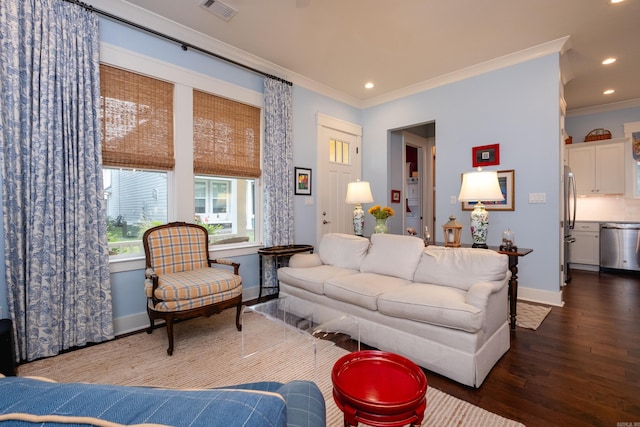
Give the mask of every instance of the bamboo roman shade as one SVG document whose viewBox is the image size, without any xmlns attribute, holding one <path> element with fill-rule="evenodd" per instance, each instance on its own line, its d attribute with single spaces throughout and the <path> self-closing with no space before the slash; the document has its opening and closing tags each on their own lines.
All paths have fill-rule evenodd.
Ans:
<svg viewBox="0 0 640 427">
<path fill-rule="evenodd" d="M 174 166 L 174 129 L 173 98 L 174 88 L 173 84 L 128 71 L 101 64 L 100 70 L 103 140 L 103 164 L 106 166 L 163 170 L 171 170 Z"/>
<path fill-rule="evenodd" d="M 244 104 L 200 91 L 194 90 L 193 94 L 194 136 L 194 173 L 199 174 L 240 177 L 260 177 L 260 109 L 255 107 Z"/>
</svg>

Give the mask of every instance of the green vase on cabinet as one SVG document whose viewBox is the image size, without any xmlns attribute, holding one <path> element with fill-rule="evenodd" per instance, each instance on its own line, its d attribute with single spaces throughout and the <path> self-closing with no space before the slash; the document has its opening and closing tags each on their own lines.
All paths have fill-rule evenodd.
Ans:
<svg viewBox="0 0 640 427">
<path fill-rule="evenodd" d="M 376 219 L 376 224 L 374 227 L 374 233 L 378 234 L 381 233 L 387 233 L 388 229 L 387 223 L 387 219 L 386 218 L 384 219 Z"/>
</svg>

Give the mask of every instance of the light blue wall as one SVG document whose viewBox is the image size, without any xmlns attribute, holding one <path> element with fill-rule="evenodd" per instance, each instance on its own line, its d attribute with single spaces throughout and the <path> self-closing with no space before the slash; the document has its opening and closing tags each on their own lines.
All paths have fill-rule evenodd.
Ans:
<svg viewBox="0 0 640 427">
<path fill-rule="evenodd" d="M 108 43 L 211 76 L 260 93 L 263 92 L 264 77 L 194 51 L 185 52 L 178 46 L 142 32 L 108 21 L 101 22 L 101 40 Z M 293 121 L 294 147 L 294 166 L 316 168 L 316 138 L 317 114 L 321 112 L 352 122 L 359 122 L 361 112 L 357 109 L 295 85 L 293 93 L 294 101 Z M 145 309 L 145 300 L 140 290 L 143 279 L 143 270 L 111 274 L 113 296 L 114 318 L 118 319 L 143 313 Z M 295 218 L 304 218 L 304 221 L 296 221 L 296 242 L 315 243 L 315 230 L 312 226 L 316 214 L 314 205 L 304 205 L 304 196 L 295 196 Z M 252 291 L 256 296 L 259 283 L 259 264 L 257 254 L 229 258 L 240 263 L 240 274 L 243 278 L 243 286 L 246 294 Z M 314 198 L 317 193 L 317 180 L 313 180 L 312 194 Z"/>
<path fill-rule="evenodd" d="M 259 92 L 263 92 L 263 77 L 223 61 L 213 59 L 209 56 L 192 50 L 183 51 L 180 46 L 136 29 L 105 19 L 100 19 L 100 40 L 115 46 L 185 68 Z M 199 47 L 206 49 L 205 45 Z"/>
<path fill-rule="evenodd" d="M 321 113 L 363 126 L 363 179 L 371 181 L 375 200 L 388 200 L 389 189 L 387 183 L 389 130 L 435 120 L 437 156 L 436 185 L 436 236 L 448 216 L 454 214 L 464 226 L 463 241 L 471 242 L 468 230 L 469 212 L 461 210 L 459 203 L 451 205 L 448 198 L 458 195 L 461 173 L 472 169 L 471 150 L 473 146 L 500 143 L 501 165 L 490 169 L 515 169 L 515 212 L 492 212 L 488 244 L 498 244 L 502 230 L 509 227 L 515 232 L 517 246 L 535 248 L 520 264 L 520 287 L 557 293 L 559 286 L 559 219 L 560 215 L 559 202 L 559 59 L 556 54 L 545 57 L 430 90 L 392 102 L 361 110 L 298 86 L 294 87 L 293 131 L 294 135 L 294 166 L 317 169 L 317 114 Z M 101 21 L 101 38 L 106 42 L 194 70 L 262 93 L 262 78 L 253 74 L 195 52 L 184 52 L 177 46 L 140 32 L 108 21 Z M 142 293 L 143 270 L 111 274 L 115 319 L 144 314 L 145 302 Z M 296 196 L 294 201 L 296 242 L 315 243 L 317 222 L 316 211 L 318 181 L 314 178 L 312 190 L 313 205 L 305 205 L 303 196 Z M 256 255 L 237 257 L 246 289 L 258 285 L 258 261 Z M 546 193 L 546 204 L 528 204 L 528 193 Z M 6 285 L 3 273 L 0 279 L 0 304 L 6 308 Z"/>
<path fill-rule="evenodd" d="M 515 212 L 490 212 L 489 245 L 499 245 L 501 232 L 508 227 L 514 231 L 517 245 L 535 250 L 520 262 L 520 286 L 543 291 L 558 292 L 560 260 L 559 199 L 560 168 L 559 91 L 559 55 L 549 55 L 544 57 L 444 86 L 382 105 L 366 109 L 363 113 L 363 178 L 370 181 L 375 200 L 388 200 L 389 189 L 387 183 L 387 143 L 390 130 L 435 120 L 436 134 L 436 228 L 432 234 L 440 241 L 441 226 L 452 213 L 464 227 L 462 241 L 470 244 L 469 211 L 462 211 L 459 203 L 450 204 L 450 196 L 457 196 L 460 187 L 461 173 L 472 170 L 471 149 L 475 146 L 500 143 L 500 165 L 487 168 L 498 170 L 515 169 Z M 528 204 L 528 193 L 546 193 L 546 204 Z"/>
<path fill-rule="evenodd" d="M 261 93 L 263 92 L 263 77 L 203 54 L 193 51 L 184 52 L 179 46 L 142 32 L 101 18 L 100 25 L 100 33 L 101 41 L 182 67 Z M 361 118 L 361 110 L 314 92 L 296 86 L 293 93 L 295 106 L 293 114 L 294 166 L 316 168 L 317 113 L 322 113 L 358 124 Z M 118 321 L 144 314 L 146 309 L 143 291 L 144 271 L 140 270 L 111 273 L 114 321 Z M 315 198 L 317 194 L 317 180 L 313 180 L 312 194 L 314 205 L 305 205 L 303 196 L 295 196 L 295 216 L 302 219 L 296 221 L 296 242 L 315 244 Z M 259 284 L 258 258 L 256 254 L 229 258 L 241 263 L 240 272 L 245 290 L 257 295 L 257 288 Z M 4 263 L 0 263 L 0 306 L 7 316 L 7 305 L 5 271 Z M 0 241 L 0 256 L 5 249 Z"/>
<path fill-rule="evenodd" d="M 609 130 L 612 134 L 612 138 L 624 137 L 624 123 L 635 122 L 640 121 L 640 107 L 634 107 L 618 110 L 568 117 L 565 123 L 565 127 L 567 134 L 573 137 L 573 143 L 579 143 L 583 142 L 586 135 L 592 130 L 598 128 L 603 128 Z"/>
<path fill-rule="evenodd" d="M 319 113 L 338 118 L 354 124 L 361 124 L 362 113 L 359 109 L 349 106 L 330 98 L 298 86 L 294 86 L 293 97 L 293 131 L 294 137 L 293 150 L 294 166 L 301 167 L 307 167 L 312 169 L 312 193 L 313 205 L 305 205 L 305 196 L 295 196 L 294 201 L 295 227 L 294 231 L 296 242 L 303 243 L 316 244 L 316 227 L 318 223 L 317 212 L 318 179 L 317 175 L 313 175 L 317 169 L 317 126 Z"/>
</svg>

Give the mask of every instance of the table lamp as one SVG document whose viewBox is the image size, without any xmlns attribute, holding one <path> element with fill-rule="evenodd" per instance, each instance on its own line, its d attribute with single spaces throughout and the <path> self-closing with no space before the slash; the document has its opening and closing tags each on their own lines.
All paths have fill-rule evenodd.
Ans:
<svg viewBox="0 0 640 427">
<path fill-rule="evenodd" d="M 489 215 L 482 202 L 493 201 L 503 201 L 504 197 L 501 191 L 496 171 L 484 171 L 479 167 L 477 171 L 469 172 L 463 174 L 462 183 L 459 195 L 458 200 L 462 202 L 476 202 L 475 206 L 471 214 L 471 219 L 470 226 L 473 242 L 472 248 L 488 248 L 486 243 L 488 230 L 488 221 Z"/>
<path fill-rule="evenodd" d="M 369 182 L 357 180 L 348 184 L 345 202 L 349 204 L 356 204 L 355 208 L 353 212 L 353 218 L 354 234 L 358 236 L 363 236 L 364 222 L 364 212 L 362 208 L 362 203 L 371 203 L 373 200 Z"/>
</svg>

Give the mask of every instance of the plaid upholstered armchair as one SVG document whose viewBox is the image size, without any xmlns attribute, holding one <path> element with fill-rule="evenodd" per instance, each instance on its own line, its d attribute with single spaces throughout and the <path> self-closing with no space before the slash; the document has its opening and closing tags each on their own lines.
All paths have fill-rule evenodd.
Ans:
<svg viewBox="0 0 640 427">
<path fill-rule="evenodd" d="M 165 319 L 169 344 L 167 353 L 172 356 L 174 345 L 173 328 L 174 320 L 191 318 L 219 313 L 224 309 L 236 306 L 236 328 L 241 331 L 240 316 L 242 301 L 242 279 L 238 273 L 240 264 L 222 259 L 214 260 L 209 258 L 208 231 L 200 225 L 178 222 L 173 222 L 148 229 L 143 236 L 143 243 L 146 257 L 145 284 L 145 292 L 148 299 L 147 310 L 150 321 L 150 326 L 147 332 L 152 334 L 155 319 Z"/>
</svg>

